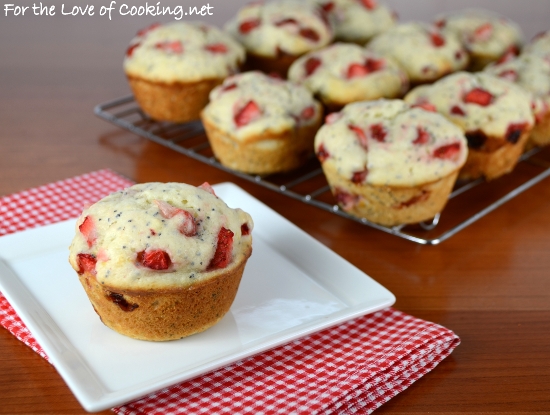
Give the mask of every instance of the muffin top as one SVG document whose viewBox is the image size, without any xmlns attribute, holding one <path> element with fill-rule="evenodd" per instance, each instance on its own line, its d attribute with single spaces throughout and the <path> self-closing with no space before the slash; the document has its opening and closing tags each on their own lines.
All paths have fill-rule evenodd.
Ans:
<svg viewBox="0 0 550 415">
<path fill-rule="evenodd" d="M 401 100 L 377 100 L 348 104 L 341 112 L 330 114 L 316 136 L 315 147 L 317 156 L 323 164 L 332 164 L 339 174 L 358 184 L 363 183 L 379 186 L 414 186 L 436 181 L 458 170 L 465 162 L 468 150 L 466 140 L 462 131 L 439 114 L 410 106 Z"/>
<path fill-rule="evenodd" d="M 213 89 L 210 95 L 210 102 L 203 111 L 202 117 L 222 130 L 229 133 L 234 138 L 242 141 L 272 134 L 277 134 L 304 125 L 315 124 L 320 119 L 322 110 L 320 104 L 305 87 L 277 78 L 272 77 L 258 71 L 252 71 L 235 75 L 224 80 L 223 84 Z"/>
<path fill-rule="evenodd" d="M 288 76 L 290 80 L 302 84 L 326 104 L 335 104 L 344 105 L 348 103 L 363 100 L 372 100 L 380 98 L 393 98 L 398 97 L 405 93 L 408 88 L 408 78 L 406 72 L 401 68 L 390 58 L 383 57 L 356 44 L 344 43 L 336 43 L 320 50 L 309 53 L 296 60 L 290 68 Z"/>
<path fill-rule="evenodd" d="M 411 104 L 429 108 L 442 114 L 467 133 L 474 133 L 497 139 L 507 140 L 513 143 L 517 142 L 523 130 L 532 128 L 534 120 L 531 109 L 531 94 L 518 85 L 483 72 L 474 73 L 460 72 L 448 76 L 431 85 L 422 85 L 412 90 L 405 96 L 405 100 Z M 472 142 L 470 147 L 476 147 Z"/>
<path fill-rule="evenodd" d="M 532 54 L 523 54 L 518 57 L 499 64 L 493 64 L 486 67 L 483 71 L 518 84 L 533 94 L 533 100 L 532 107 L 536 120 L 540 121 L 550 109 L 550 60 L 538 55 Z"/>
<path fill-rule="evenodd" d="M 377 0 L 313 0 L 318 4 L 326 11 L 334 26 L 335 30 L 335 38 L 342 41 L 363 44 L 367 43 L 374 36 L 383 32 L 394 25 L 397 19 L 396 15 L 387 5 L 379 3 Z"/>
<path fill-rule="evenodd" d="M 83 211 L 76 224 L 76 234 L 70 246 L 70 264 L 80 274 L 87 272 L 94 274 L 99 282 L 113 288 L 126 289 L 180 289 L 214 277 L 239 264 L 251 253 L 253 221 L 250 216 L 242 210 L 229 208 L 222 200 L 215 196 L 213 189 L 206 183 L 199 187 L 178 183 L 147 183 L 136 185 L 109 195 Z"/>
<path fill-rule="evenodd" d="M 445 15 L 441 15 L 436 18 L 436 25 L 441 28 L 444 32 L 449 32 L 457 34 L 468 51 L 473 54 L 490 57 L 496 60 L 510 51 L 518 51 L 522 43 L 523 36 L 519 26 L 507 18 L 485 10 L 477 9 L 468 9 L 460 12 Z"/>
<path fill-rule="evenodd" d="M 248 52 L 265 57 L 277 57 L 282 53 L 294 56 L 298 56 L 305 53 L 328 45 L 333 39 L 333 28 L 322 9 L 311 3 L 294 0 L 279 0 L 274 2 L 264 3 L 258 2 L 249 4 L 239 10 L 237 15 L 225 25 L 226 30 L 242 43 Z"/>
<path fill-rule="evenodd" d="M 537 35 L 523 48 L 522 53 L 526 53 L 540 55 L 550 61 L 550 29 L 549 31 L 543 32 Z"/>
<path fill-rule="evenodd" d="M 449 33 L 441 33 L 437 27 L 417 22 L 411 22 L 397 25 L 372 39 L 367 48 L 383 56 L 393 57 L 407 72 L 411 82 L 416 83 L 430 82 L 436 80 L 449 73 L 464 69 L 468 63 L 468 56 L 456 35 Z"/>
<path fill-rule="evenodd" d="M 124 62 L 124 68 L 127 75 L 146 79 L 152 81 L 169 83 L 176 82 L 194 82 L 206 79 L 214 79 L 223 78 L 238 71 L 240 66 L 245 61 L 245 52 L 242 46 L 218 28 L 199 22 L 174 22 L 162 25 L 155 24 L 138 32 L 137 36 L 133 38 L 127 50 Z"/>
</svg>

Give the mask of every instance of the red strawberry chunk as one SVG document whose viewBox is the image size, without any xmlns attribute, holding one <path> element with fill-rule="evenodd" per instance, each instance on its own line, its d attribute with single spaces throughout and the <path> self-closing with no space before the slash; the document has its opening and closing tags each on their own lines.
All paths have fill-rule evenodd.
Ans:
<svg viewBox="0 0 550 415">
<path fill-rule="evenodd" d="M 310 28 L 302 28 L 299 30 L 299 34 L 303 37 L 314 42 L 319 42 L 320 38 L 319 34 L 314 30 Z"/>
<path fill-rule="evenodd" d="M 451 106 L 450 112 L 455 115 L 464 116 L 466 115 L 463 109 L 460 107 L 456 105 L 452 107 Z"/>
<path fill-rule="evenodd" d="M 292 18 L 286 18 L 279 21 L 275 22 L 275 26 L 281 26 L 289 24 L 296 25 L 299 23 L 294 19 Z"/>
<path fill-rule="evenodd" d="M 513 123 L 508 126 L 507 131 L 505 136 L 507 141 L 513 144 L 517 143 L 527 125 L 526 123 Z"/>
<path fill-rule="evenodd" d="M 237 127 L 242 127 L 247 125 L 261 116 L 262 112 L 258 105 L 252 100 L 246 103 L 245 106 L 240 109 L 234 116 L 234 121 Z"/>
<path fill-rule="evenodd" d="M 492 35 L 493 31 L 493 27 L 491 23 L 485 23 L 476 28 L 473 35 L 473 40 L 476 41 L 487 41 Z"/>
<path fill-rule="evenodd" d="M 417 104 L 412 105 L 412 107 L 417 108 L 421 108 L 427 111 L 432 112 L 437 112 L 437 109 L 435 105 L 430 103 L 426 101 L 422 101 L 424 102 L 415 103 Z"/>
<path fill-rule="evenodd" d="M 232 259 L 233 240 L 234 232 L 223 227 L 219 230 L 216 250 L 213 257 L 210 262 L 207 268 L 207 271 L 224 268 L 230 263 Z"/>
<path fill-rule="evenodd" d="M 364 66 L 370 71 L 368 72 L 374 72 L 383 69 L 385 66 L 386 61 L 383 59 L 379 59 L 367 58 L 367 59 Z"/>
<path fill-rule="evenodd" d="M 205 46 L 205 49 L 213 53 L 227 53 L 228 51 L 228 49 L 226 45 L 222 43 L 213 43 L 215 44 L 210 44 Z"/>
<path fill-rule="evenodd" d="M 442 146 L 434 150 L 433 156 L 436 158 L 448 160 L 450 160 L 455 159 L 459 152 L 461 147 L 460 143 L 456 142 L 458 143 L 454 143 Z"/>
<path fill-rule="evenodd" d="M 355 133 L 359 142 L 359 143 L 365 150 L 368 149 L 367 137 L 363 129 L 355 125 L 350 124 L 349 126 L 348 124 L 348 128 Z"/>
<path fill-rule="evenodd" d="M 210 193 L 215 196 L 216 196 L 215 192 L 213 188 L 208 182 L 205 182 L 199 186 L 198 187 Z"/>
<path fill-rule="evenodd" d="M 374 0 L 360 0 L 363 6 L 368 9 L 371 10 L 375 9 L 377 6 L 377 2 Z"/>
<path fill-rule="evenodd" d="M 497 64 L 499 64 L 507 62 L 515 58 L 519 53 L 520 52 L 517 46 L 513 45 L 510 45 L 506 50 L 501 57 L 497 60 Z"/>
<path fill-rule="evenodd" d="M 365 166 L 364 170 L 358 171 L 353 173 L 351 180 L 353 183 L 358 184 L 362 183 L 365 181 L 368 174 L 368 170 Z"/>
<path fill-rule="evenodd" d="M 351 194 L 339 188 L 334 188 L 334 195 L 337 202 L 346 212 L 350 210 L 359 202 L 359 196 Z"/>
<path fill-rule="evenodd" d="M 161 26 L 162 25 L 158 22 L 156 22 L 146 28 L 139 30 L 137 33 L 138 36 L 143 36 L 149 32 Z"/>
<path fill-rule="evenodd" d="M 163 42 L 159 42 L 155 44 L 155 48 L 164 51 L 164 52 L 180 54 L 183 53 L 183 46 L 181 42 L 179 41 L 165 41 Z"/>
<path fill-rule="evenodd" d="M 446 20 L 444 19 L 439 19 L 434 23 L 437 28 L 442 29 L 446 26 Z"/>
<path fill-rule="evenodd" d="M 418 195 L 414 196 L 408 200 L 400 203 L 399 205 L 395 206 L 396 209 L 400 209 L 404 208 L 409 207 L 419 202 L 427 200 L 429 198 L 430 192 L 424 190 Z"/>
<path fill-rule="evenodd" d="M 335 6 L 333 2 L 329 1 L 321 5 L 322 10 L 327 13 L 331 12 L 334 8 Z"/>
<path fill-rule="evenodd" d="M 127 50 L 126 51 L 126 55 L 127 57 L 131 57 L 132 56 L 134 51 L 137 47 L 141 45 L 141 43 L 136 43 L 134 44 L 129 46 Z"/>
<path fill-rule="evenodd" d="M 165 251 L 161 250 L 152 250 L 148 251 L 142 251 L 137 254 L 137 263 L 147 268 L 155 270 L 166 270 L 171 266 L 172 262 L 170 256 Z"/>
<path fill-rule="evenodd" d="M 357 63 L 354 63 L 350 64 L 347 70 L 346 77 L 349 79 L 357 77 L 361 77 L 366 75 L 369 73 L 369 69 L 362 65 Z"/>
<path fill-rule="evenodd" d="M 421 127 L 417 127 L 417 138 L 412 143 L 418 145 L 425 144 L 430 140 L 430 135 L 426 130 Z"/>
<path fill-rule="evenodd" d="M 510 81 L 512 82 L 516 82 L 518 79 L 518 74 L 515 70 L 511 69 L 510 69 L 502 71 L 498 75 L 499 77 Z"/>
<path fill-rule="evenodd" d="M 309 76 L 313 74 L 321 64 L 321 60 L 317 58 L 313 57 L 311 57 L 305 61 L 304 68 L 305 68 L 306 76 Z"/>
<path fill-rule="evenodd" d="M 242 22 L 239 26 L 239 32 L 243 34 L 247 34 L 251 32 L 254 29 L 261 25 L 261 20 L 259 19 L 253 19 Z"/>
<path fill-rule="evenodd" d="M 328 114 L 325 118 L 325 123 L 329 125 L 332 124 L 342 117 L 342 113 L 340 112 L 335 112 Z"/>
<path fill-rule="evenodd" d="M 301 118 L 307 120 L 311 119 L 315 114 L 315 108 L 312 106 L 308 106 L 310 107 L 306 107 L 304 110 L 303 109 L 300 115 Z"/>
<path fill-rule="evenodd" d="M 87 216 L 84 220 L 79 226 L 79 230 L 82 234 L 86 240 L 88 246 L 90 249 L 95 242 L 97 238 L 97 234 L 94 222 L 91 216 Z"/>
<path fill-rule="evenodd" d="M 175 207 L 168 203 L 164 201 L 158 200 L 154 200 L 154 203 L 158 206 L 162 216 L 165 218 L 170 219 L 176 216 L 181 216 L 180 220 L 181 222 L 178 226 L 179 232 L 186 236 L 190 237 L 196 235 L 197 231 L 197 226 L 191 213 L 185 210 Z"/>
<path fill-rule="evenodd" d="M 221 89 L 221 91 L 225 92 L 231 90 L 238 88 L 236 83 L 231 83 L 231 84 L 223 86 Z"/>
<path fill-rule="evenodd" d="M 323 143 L 318 148 L 316 154 L 317 157 L 321 163 L 323 162 L 330 157 L 330 155 L 328 151 L 326 149 Z"/>
<path fill-rule="evenodd" d="M 370 131 L 371 137 L 375 140 L 379 142 L 384 142 L 387 134 L 387 132 L 382 124 L 374 124 L 370 126 Z"/>
<path fill-rule="evenodd" d="M 487 106 L 491 104 L 493 99 L 493 95 L 489 92 L 483 89 L 479 88 L 474 88 L 465 95 L 463 99 L 464 103 L 469 103 L 476 104 L 482 106 Z"/>
<path fill-rule="evenodd" d="M 94 255 L 90 254 L 79 253 L 77 256 L 77 263 L 79 268 L 77 272 L 80 276 L 81 275 L 86 272 L 95 275 L 96 273 L 95 267 L 97 260 Z"/>
<path fill-rule="evenodd" d="M 443 36 L 440 33 L 436 32 L 430 32 L 430 36 L 431 42 L 435 48 L 441 47 L 445 45 L 445 40 Z"/>
<path fill-rule="evenodd" d="M 241 225 L 241 234 L 242 236 L 246 236 L 250 234 L 250 229 L 247 223 L 245 223 Z"/>
</svg>

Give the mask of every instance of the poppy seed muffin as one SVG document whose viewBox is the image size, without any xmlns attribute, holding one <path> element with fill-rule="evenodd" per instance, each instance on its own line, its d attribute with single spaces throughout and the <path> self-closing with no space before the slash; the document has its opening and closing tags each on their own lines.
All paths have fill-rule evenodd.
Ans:
<svg viewBox="0 0 550 415">
<path fill-rule="evenodd" d="M 113 330 L 130 337 L 143 340 L 160 341 L 179 339 L 204 330 L 217 323 L 229 309 L 235 297 L 245 265 L 252 251 L 252 236 L 253 222 L 250 216 L 240 209 L 231 209 L 220 199 L 216 197 L 212 188 L 206 183 L 199 187 L 178 183 L 145 183 L 109 195 L 83 211 L 76 224 L 75 236 L 71 244 L 69 260 L 101 321 Z"/>
</svg>

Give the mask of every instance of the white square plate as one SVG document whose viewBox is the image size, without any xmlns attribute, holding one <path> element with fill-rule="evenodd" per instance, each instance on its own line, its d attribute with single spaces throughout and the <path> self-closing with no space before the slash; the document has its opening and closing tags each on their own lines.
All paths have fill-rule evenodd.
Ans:
<svg viewBox="0 0 550 415">
<path fill-rule="evenodd" d="M 68 262 L 68 247 L 74 233 L 74 220 L 67 221 L 0 237 L 0 289 L 37 340 L 78 400 L 87 411 L 99 411 L 131 401 L 163 388 L 192 378 L 306 335 L 351 319 L 392 305 L 395 301 L 394 295 L 371 278 L 265 205 L 231 182 L 214 186 L 217 195 L 232 207 L 239 207 L 251 214 L 254 220 L 254 252 L 248 263 L 236 298 L 228 314 L 215 326 L 202 333 L 175 341 L 158 343 L 135 340 L 118 334 L 102 324 L 92 308 L 74 272 Z"/>
</svg>

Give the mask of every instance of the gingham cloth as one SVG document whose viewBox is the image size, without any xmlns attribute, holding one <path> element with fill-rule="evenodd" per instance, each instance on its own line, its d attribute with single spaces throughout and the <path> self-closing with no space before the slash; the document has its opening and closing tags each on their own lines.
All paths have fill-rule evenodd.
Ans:
<svg viewBox="0 0 550 415">
<path fill-rule="evenodd" d="M 449 329 L 405 314 L 392 308 L 352 320 L 222 368 L 192 380 L 175 385 L 112 410 L 118 414 L 369 414 L 431 370 L 457 347 L 461 340 Z M 95 172 L 43 186 L 0 198 L 0 236 L 78 216 L 84 206 L 114 191 L 128 186 L 133 183 L 108 169 Z M 0 293 L 0 324 L 44 358 L 48 357 L 2 295 Z"/>
</svg>

